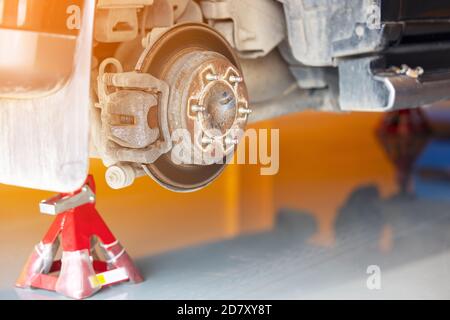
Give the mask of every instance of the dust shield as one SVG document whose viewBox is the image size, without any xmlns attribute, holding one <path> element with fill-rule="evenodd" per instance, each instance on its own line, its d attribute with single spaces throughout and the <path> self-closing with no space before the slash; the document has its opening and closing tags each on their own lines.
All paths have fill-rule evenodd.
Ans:
<svg viewBox="0 0 450 320">
<path fill-rule="evenodd" d="M 61 192 L 70 192 L 80 187 L 85 181 L 88 169 L 89 143 L 89 99 L 93 24 L 95 4 L 93 0 L 46 0 L 5 0 L 0 2 L 0 183 L 45 190 Z"/>
</svg>

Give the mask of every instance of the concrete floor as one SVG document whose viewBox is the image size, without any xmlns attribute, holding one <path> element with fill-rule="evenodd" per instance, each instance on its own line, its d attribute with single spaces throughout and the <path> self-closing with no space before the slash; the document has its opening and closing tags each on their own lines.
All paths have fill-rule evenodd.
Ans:
<svg viewBox="0 0 450 320">
<path fill-rule="evenodd" d="M 312 298 L 339 299 L 345 298 L 378 299 L 382 298 L 393 299 L 401 298 L 414 299 L 450 299 L 450 202 L 433 202 L 400 198 L 383 201 L 374 199 L 373 189 L 366 188 L 358 191 L 352 204 L 342 210 L 338 223 L 337 243 L 331 248 L 323 248 L 308 243 L 308 239 L 315 231 L 314 221 L 308 216 L 299 212 L 283 211 L 278 215 L 276 227 L 270 231 L 159 255 L 136 260 L 147 280 L 138 286 L 126 284 L 107 288 L 93 299 L 308 299 Z M 61 299 L 56 294 L 35 290 L 23 290 L 8 288 L 0 291 L 0 299 Z M 381 270 L 381 290 L 369 290 L 366 284 L 368 276 L 367 267 L 371 265 L 378 265 Z M 396 231 L 385 248 L 381 241 L 383 225 L 388 222 Z"/>
</svg>

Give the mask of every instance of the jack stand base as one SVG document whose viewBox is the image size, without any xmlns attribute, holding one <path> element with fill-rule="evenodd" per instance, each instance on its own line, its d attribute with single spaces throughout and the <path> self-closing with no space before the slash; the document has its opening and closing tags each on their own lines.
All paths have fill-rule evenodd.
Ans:
<svg viewBox="0 0 450 320">
<path fill-rule="evenodd" d="M 89 176 L 84 186 L 78 191 L 68 194 L 61 194 L 41 204 L 41 211 L 57 215 L 56 219 L 42 241 L 35 248 L 28 260 L 16 284 L 19 288 L 37 288 L 46 290 L 55 291 L 70 298 L 83 299 L 91 296 L 103 287 L 126 281 L 141 283 L 143 279 L 130 257 L 108 228 L 95 208 L 95 185 L 93 177 Z M 95 251 L 95 244 L 98 239 L 99 246 L 106 260 L 100 262 Z M 61 243 L 62 249 L 62 259 L 55 261 L 55 257 Z"/>
</svg>

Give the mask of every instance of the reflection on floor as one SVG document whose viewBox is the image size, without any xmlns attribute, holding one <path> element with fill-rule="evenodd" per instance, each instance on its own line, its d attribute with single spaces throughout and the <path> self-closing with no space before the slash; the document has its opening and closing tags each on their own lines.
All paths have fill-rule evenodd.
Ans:
<svg viewBox="0 0 450 320">
<path fill-rule="evenodd" d="M 283 118 L 260 126 L 281 128 L 280 173 L 274 177 L 259 177 L 259 168 L 252 166 L 229 168 L 221 180 L 207 190 L 191 195 L 174 195 L 142 180 L 133 188 L 120 192 L 112 192 L 99 182 L 99 209 L 114 231 L 135 257 L 148 281 L 138 286 L 126 285 L 111 287 L 95 297 L 99 299 L 240 298 L 450 298 L 450 206 L 449 191 L 450 141 L 443 133 L 446 126 L 439 122 L 439 136 L 432 122 L 433 134 L 424 136 L 409 133 L 393 142 L 381 139 L 376 132 L 381 120 L 380 115 L 357 114 L 345 115 L 307 113 Z M 53 299 L 56 295 L 41 291 L 15 290 L 11 286 L 34 242 L 38 240 L 47 226 L 30 203 L 46 197 L 46 193 L 2 187 L 0 192 L 5 195 L 5 212 L 0 213 L 0 263 L 4 272 L 0 276 L 0 298 L 30 298 Z M 366 271 L 371 264 L 381 268 L 381 290 L 369 290 L 366 283 L 369 276 Z M 93 162 L 93 171 L 100 182 L 103 172 L 100 163 Z M 433 110 L 426 113 L 427 119 L 433 119 Z"/>
</svg>

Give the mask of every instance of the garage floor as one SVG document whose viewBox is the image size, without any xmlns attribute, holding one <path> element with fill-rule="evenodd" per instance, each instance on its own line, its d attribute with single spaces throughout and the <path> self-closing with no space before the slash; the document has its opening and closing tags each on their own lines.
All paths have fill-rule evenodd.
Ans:
<svg viewBox="0 0 450 320">
<path fill-rule="evenodd" d="M 188 198 L 180 198 L 164 193 L 154 197 L 142 196 L 148 200 L 139 199 L 135 190 L 99 194 L 99 206 L 106 220 L 134 257 L 146 280 L 142 285 L 123 284 L 105 289 L 93 299 L 325 299 L 360 298 L 365 299 L 398 298 L 415 299 L 450 299 L 450 181 L 448 173 L 450 166 L 450 139 L 432 136 L 427 138 L 409 163 L 392 161 L 379 139 L 373 138 L 374 128 L 381 119 L 364 116 L 329 116 L 328 122 L 321 116 L 314 127 L 308 127 L 309 119 L 302 130 L 296 132 L 292 127 L 305 117 L 318 117 L 315 114 L 271 123 L 281 127 L 283 145 L 288 146 L 292 139 L 303 137 L 297 152 L 281 149 L 280 174 L 271 182 L 273 199 L 256 213 L 248 208 L 257 206 L 250 203 L 239 203 L 240 210 L 223 209 L 230 200 L 219 206 L 217 214 L 200 199 L 213 199 L 216 204 L 221 200 L 213 197 L 223 191 L 235 177 L 229 172 L 210 190 Z M 61 299 L 58 295 L 44 291 L 14 289 L 13 283 L 34 244 L 44 232 L 50 220 L 33 212 L 36 201 L 49 195 L 2 186 L 5 204 L 0 216 L 0 299 Z M 244 198 L 249 202 L 260 194 L 256 187 Z M 348 133 L 358 129 L 362 138 L 348 139 Z M 337 133 L 321 137 L 315 132 L 325 129 Z M 192 204 L 183 203 L 183 209 L 171 207 L 177 202 L 192 200 Z M 121 203 L 140 203 L 124 212 Z M 93 166 L 98 182 L 102 173 L 95 162 Z M 305 152 L 300 161 L 295 162 L 300 151 Z M 158 188 L 145 181 L 145 188 Z M 245 180 L 259 181 L 256 176 L 251 179 L 247 176 Z M 301 168 L 294 171 L 292 162 Z M 368 269 L 377 271 L 368 275 Z M 199 209 L 195 203 L 203 203 Z M 143 211 L 153 213 L 144 216 Z"/>
<path fill-rule="evenodd" d="M 450 203 L 432 203 L 424 201 L 406 202 L 400 198 L 379 204 L 383 213 L 392 215 L 396 231 L 387 248 L 380 250 L 380 227 L 383 222 L 380 214 L 363 209 L 372 219 L 359 214 L 369 190 L 360 192 L 362 202 L 346 209 L 345 216 L 340 223 L 339 240 L 333 248 L 321 248 L 307 243 L 307 239 L 314 231 L 314 222 L 309 217 L 298 212 L 281 212 L 278 217 L 277 225 L 272 231 L 150 257 L 138 259 L 137 263 L 148 281 L 138 285 L 121 285 L 106 289 L 94 299 L 257 299 L 362 298 L 366 299 L 391 298 L 431 299 L 450 298 Z M 0 299 L 60 299 L 57 295 L 43 291 L 14 289 L 10 287 L 0 291 Z M 366 283 L 369 276 L 366 272 L 369 265 L 378 265 L 381 270 L 381 290 L 368 290 Z"/>
</svg>

